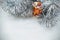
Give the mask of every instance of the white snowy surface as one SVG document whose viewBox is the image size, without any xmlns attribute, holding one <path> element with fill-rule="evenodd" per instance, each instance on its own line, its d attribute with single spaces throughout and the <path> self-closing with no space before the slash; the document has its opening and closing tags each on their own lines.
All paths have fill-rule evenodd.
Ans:
<svg viewBox="0 0 60 40">
<path fill-rule="evenodd" d="M 0 21 L 1 25 L 1 34 L 2 32 L 1 36 L 1 40 L 60 40 L 59 37 L 60 39 L 60 22 L 58 22 L 58 23 L 55 27 L 51 28 L 45 28 L 45 26 L 44 25 L 40 25 L 37 21 L 37 20 L 33 18 L 27 19 L 16 19 L 11 16 L 8 16 L 8 13 L 4 12 L 0 7 L 0 16 L 1 14 L 0 19 L 1 23 Z"/>
</svg>

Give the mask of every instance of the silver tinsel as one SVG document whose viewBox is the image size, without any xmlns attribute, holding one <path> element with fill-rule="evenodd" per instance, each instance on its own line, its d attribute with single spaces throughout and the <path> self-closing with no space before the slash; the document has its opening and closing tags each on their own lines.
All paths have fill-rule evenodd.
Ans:
<svg viewBox="0 0 60 40">
<path fill-rule="evenodd" d="M 10 0 L 7 0 L 3 2 L 1 6 L 2 8 L 3 9 L 7 12 L 15 17 L 20 17 L 25 18 L 23 17 L 28 18 L 29 18 L 33 16 L 32 13 L 32 2 L 34 1 L 30 0 L 22 0 L 24 1 L 20 0 L 12 0 L 14 1 Z M 60 14 L 59 8 L 60 10 L 59 4 L 60 4 L 58 0 L 57 1 L 55 0 L 47 0 L 43 2 L 43 13 L 37 17 L 38 21 L 40 24 L 44 24 L 48 27 L 50 27 L 54 26 L 57 22 L 57 20 L 60 18 L 57 18 Z"/>
</svg>

